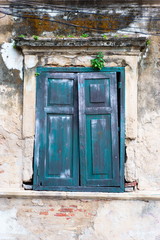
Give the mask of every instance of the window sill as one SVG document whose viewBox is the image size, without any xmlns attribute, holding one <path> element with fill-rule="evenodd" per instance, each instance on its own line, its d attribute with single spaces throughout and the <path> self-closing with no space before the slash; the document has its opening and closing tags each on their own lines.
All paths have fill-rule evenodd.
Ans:
<svg viewBox="0 0 160 240">
<path fill-rule="evenodd" d="M 12 189 L 0 189 L 0 198 L 44 198 L 65 199 L 72 199 L 77 200 L 81 199 L 98 200 L 140 200 L 144 201 L 151 200 L 160 201 L 160 191 L 138 191 L 130 193 L 111 193 L 91 192 L 73 192 L 43 191 L 18 190 Z"/>
</svg>

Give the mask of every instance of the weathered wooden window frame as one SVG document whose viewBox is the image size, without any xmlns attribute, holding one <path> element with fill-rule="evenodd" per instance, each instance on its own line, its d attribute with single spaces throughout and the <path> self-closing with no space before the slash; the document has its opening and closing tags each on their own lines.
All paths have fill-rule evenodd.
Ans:
<svg viewBox="0 0 160 240">
<path fill-rule="evenodd" d="M 36 190 L 46 190 L 67 191 L 84 191 L 105 192 L 124 192 L 124 171 L 125 145 L 125 68 L 123 67 L 112 67 L 108 68 L 106 67 L 101 70 L 101 72 L 116 72 L 117 74 L 117 89 L 119 89 L 118 93 L 118 97 L 119 119 L 119 142 L 120 168 L 120 185 L 117 187 L 112 186 L 110 187 L 66 187 L 68 186 L 60 187 L 40 186 L 37 181 L 38 167 L 36 161 L 34 161 L 34 182 L 33 189 Z M 61 72 L 73 73 L 94 72 L 98 72 L 92 68 L 86 67 L 87 68 L 74 67 L 70 67 L 66 68 L 62 67 L 38 67 L 37 69 L 37 73 L 46 72 L 56 72 L 54 73 Z"/>
</svg>

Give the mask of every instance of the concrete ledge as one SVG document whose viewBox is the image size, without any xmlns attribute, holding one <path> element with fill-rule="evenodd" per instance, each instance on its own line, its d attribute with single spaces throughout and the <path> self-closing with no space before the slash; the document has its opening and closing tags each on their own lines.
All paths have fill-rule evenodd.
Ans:
<svg viewBox="0 0 160 240">
<path fill-rule="evenodd" d="M 16 191 L 18 190 L 5 190 L 1 189 L 0 192 L 0 198 L 44 198 L 63 199 L 72 199 L 77 200 L 81 199 L 100 200 L 104 200 L 108 201 L 113 200 L 131 200 L 150 201 L 148 200 L 160 201 L 160 191 L 152 192 L 154 191 L 144 191 L 138 192 L 140 191 L 129 193 L 106 193 L 86 192 L 71 192 L 45 191 L 35 191 L 25 190 L 27 191 L 22 190 Z"/>
<path fill-rule="evenodd" d="M 63 39 L 57 38 L 39 38 L 38 40 L 34 40 L 30 38 L 16 38 L 15 40 L 16 46 L 21 48 L 28 47 L 33 47 L 31 48 L 38 47 L 133 47 L 143 50 L 146 46 L 146 38 L 144 37 L 131 37 L 123 38 L 125 37 L 113 38 L 105 39 L 101 37 L 90 37 L 88 38 L 61 38 Z"/>
</svg>

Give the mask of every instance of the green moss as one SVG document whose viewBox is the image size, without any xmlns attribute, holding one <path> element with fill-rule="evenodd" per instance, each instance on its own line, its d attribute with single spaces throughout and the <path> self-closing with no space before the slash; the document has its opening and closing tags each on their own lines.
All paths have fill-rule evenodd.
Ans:
<svg viewBox="0 0 160 240">
<path fill-rule="evenodd" d="M 88 38 L 89 36 L 89 34 L 83 33 L 80 37 L 84 38 Z"/>
<path fill-rule="evenodd" d="M 147 46 L 151 45 L 151 41 L 152 40 L 148 39 L 147 38 L 146 43 Z"/>
<path fill-rule="evenodd" d="M 71 34 L 67 35 L 68 38 L 75 38 L 75 36 Z"/>
<path fill-rule="evenodd" d="M 39 36 L 34 35 L 32 36 L 34 40 L 38 40 L 39 38 Z"/>
<path fill-rule="evenodd" d="M 25 38 L 26 36 L 22 34 L 21 34 L 17 37 L 21 38 Z"/>
<path fill-rule="evenodd" d="M 104 34 L 104 35 L 101 36 L 105 39 L 108 39 L 108 36 Z"/>
<path fill-rule="evenodd" d="M 65 38 L 65 36 L 63 35 L 59 35 L 55 37 L 59 38 Z"/>
</svg>

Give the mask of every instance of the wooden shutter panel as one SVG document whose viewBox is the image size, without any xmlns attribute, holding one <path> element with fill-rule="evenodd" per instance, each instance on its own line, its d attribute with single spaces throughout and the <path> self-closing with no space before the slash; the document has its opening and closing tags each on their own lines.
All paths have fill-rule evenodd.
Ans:
<svg viewBox="0 0 160 240">
<path fill-rule="evenodd" d="M 79 114 L 79 131 L 80 153 L 80 162 L 81 184 L 83 186 L 119 186 L 119 155 L 118 130 L 117 107 L 117 94 L 116 73 L 97 73 L 78 73 L 78 86 Z"/>
<path fill-rule="evenodd" d="M 78 185 L 79 181 L 79 169 L 78 146 L 77 119 L 77 90 L 75 78 L 75 73 L 43 73 L 38 77 L 37 86 L 37 108 L 36 133 L 36 137 L 35 150 L 36 148 L 35 159 L 36 163 L 38 172 L 38 178 L 34 180 L 36 181 L 38 185 L 47 186 L 71 186 Z"/>
</svg>

